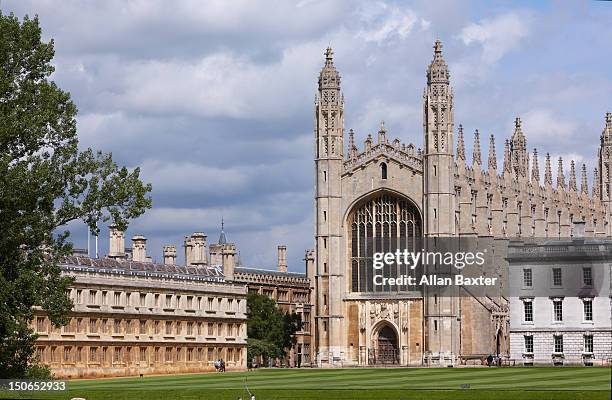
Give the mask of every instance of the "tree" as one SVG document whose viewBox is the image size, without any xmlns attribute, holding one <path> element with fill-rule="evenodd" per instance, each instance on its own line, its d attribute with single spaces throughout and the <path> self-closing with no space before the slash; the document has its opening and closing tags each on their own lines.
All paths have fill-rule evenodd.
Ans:
<svg viewBox="0 0 612 400">
<path fill-rule="evenodd" d="M 37 365 L 34 346 L 36 335 L 29 327 L 35 307 L 42 307 L 56 327 L 66 324 L 68 314 L 73 305 L 64 290 L 73 282 L 61 273 L 58 262 L 72 250 L 65 224 L 81 219 L 96 233 L 98 221 L 111 221 L 124 230 L 129 220 L 142 215 L 151 205 L 151 185 L 140 182 L 138 167 L 132 171 L 117 166 L 110 155 L 88 149 L 79 150 L 76 121 L 77 110 L 68 93 L 61 90 L 50 78 L 54 68 L 51 63 L 54 55 L 53 41 L 43 43 L 38 18 L 31 19 L 26 16 L 21 23 L 14 15 L 4 15 L 0 12 L 0 372 L 0 378 L 21 378 L 45 373 Z"/>
<path fill-rule="evenodd" d="M 302 322 L 300 316 L 295 313 L 285 313 L 279 309 L 274 301 L 267 296 L 249 292 L 247 298 L 248 316 L 247 323 L 248 361 L 261 356 L 265 361 L 268 357 L 277 358 L 282 358 L 286 356 L 286 350 L 292 347 L 296 343 L 295 333 L 302 329 Z"/>
</svg>

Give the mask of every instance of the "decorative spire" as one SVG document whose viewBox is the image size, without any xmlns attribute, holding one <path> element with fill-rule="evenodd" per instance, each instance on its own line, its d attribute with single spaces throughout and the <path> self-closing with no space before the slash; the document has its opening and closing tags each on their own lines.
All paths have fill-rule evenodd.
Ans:
<svg viewBox="0 0 612 400">
<path fill-rule="evenodd" d="M 533 183 L 538 183 L 539 185 L 540 177 L 539 165 L 537 149 L 534 148 L 532 163 L 531 179 Z"/>
<path fill-rule="evenodd" d="M 460 159 L 465 161 L 465 147 L 463 133 L 463 128 L 461 124 L 460 124 L 458 129 L 457 148 L 457 159 Z"/>
<path fill-rule="evenodd" d="M 449 74 L 448 67 L 442 55 L 442 45 L 440 41 L 436 40 L 434 47 L 434 58 L 429 66 L 427 71 L 427 75 L 428 85 L 434 83 L 438 83 L 449 84 Z"/>
<path fill-rule="evenodd" d="M 442 51 L 442 47 L 443 47 L 440 40 L 436 40 L 434 47 L 435 56 L 436 58 L 441 57 Z"/>
<path fill-rule="evenodd" d="M 586 165 L 582 163 L 581 174 L 581 193 L 585 195 L 588 195 L 588 189 L 587 176 Z"/>
<path fill-rule="evenodd" d="M 489 142 L 488 161 L 488 168 L 492 170 L 496 170 L 497 168 L 497 163 L 495 147 L 495 141 L 493 133 L 492 135 L 491 133 Z"/>
<path fill-rule="evenodd" d="M 593 199 L 600 199 L 600 188 L 599 179 L 600 181 L 599 172 L 596 166 L 594 169 L 593 189 L 592 194 L 593 192 Z"/>
<path fill-rule="evenodd" d="M 571 160 L 570 167 L 569 189 L 570 190 L 577 191 L 577 181 L 576 176 L 575 165 L 574 160 Z"/>
<path fill-rule="evenodd" d="M 349 130 L 349 135 L 348 148 L 348 152 L 349 158 L 352 158 L 353 154 L 354 146 L 355 148 L 354 141 L 354 132 L 352 128 L 350 129 Z"/>
<path fill-rule="evenodd" d="M 386 129 L 384 125 L 384 121 L 381 121 L 380 128 L 378 132 L 378 144 L 384 144 L 387 142 L 386 133 L 387 133 Z"/>
<path fill-rule="evenodd" d="M 330 45 L 329 48 L 328 46 L 325 53 L 326 59 L 326 65 L 333 65 L 333 51 Z"/>
<path fill-rule="evenodd" d="M 565 188 L 565 180 L 563 166 L 563 162 L 562 157 L 559 157 L 558 163 L 557 182 L 557 187 L 560 188 Z"/>
<path fill-rule="evenodd" d="M 477 163 L 478 165 L 482 165 L 481 156 L 480 141 L 479 136 L 479 132 L 476 128 L 474 135 L 473 156 L 473 163 Z"/>
<path fill-rule="evenodd" d="M 334 65 L 333 60 L 333 51 L 331 47 L 328 47 L 325 53 L 325 64 L 320 73 L 319 80 L 319 90 L 328 89 L 340 89 L 340 76 Z M 337 101 L 341 100 L 339 95 Z"/>
<path fill-rule="evenodd" d="M 221 229 L 220 236 L 218 242 L 218 244 L 226 244 L 227 242 L 226 236 L 224 232 L 224 220 L 222 216 L 221 223 Z"/>
<path fill-rule="evenodd" d="M 510 144 L 511 150 L 511 154 L 512 166 L 517 176 L 527 176 L 528 168 L 528 160 L 526 140 L 521 128 L 521 121 L 520 117 L 515 117 L 515 130 L 511 138 Z"/>
<path fill-rule="evenodd" d="M 545 168 L 544 183 L 547 184 L 552 185 L 552 177 L 551 160 L 550 155 L 548 152 L 546 155 Z"/>
<path fill-rule="evenodd" d="M 510 146 L 509 141 L 507 138 L 505 142 L 504 155 L 504 164 L 503 166 L 504 172 L 511 172 L 511 165 L 510 150 Z"/>
</svg>

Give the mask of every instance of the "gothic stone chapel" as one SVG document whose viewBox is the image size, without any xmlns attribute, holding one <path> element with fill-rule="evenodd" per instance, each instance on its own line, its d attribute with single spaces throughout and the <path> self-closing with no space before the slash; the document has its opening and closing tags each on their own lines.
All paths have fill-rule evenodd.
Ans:
<svg viewBox="0 0 612 400">
<path fill-rule="evenodd" d="M 389 138 L 383 123 L 375 140 L 369 134 L 362 149 L 357 148 L 352 129 L 345 144 L 344 102 L 340 87 L 341 78 L 334 64 L 332 48 L 327 48 L 324 65 L 319 76 L 315 108 L 316 219 L 314 256 L 308 251 L 307 266 L 314 297 L 315 357 L 319 366 L 340 366 L 385 364 L 408 365 L 450 365 L 470 362 L 492 354 L 507 355 L 509 351 L 508 299 L 498 291 L 479 297 L 464 293 L 451 295 L 444 288 L 415 291 L 400 287 L 372 287 L 372 268 L 366 268 L 365 260 L 372 258 L 372 238 L 388 238 L 407 248 L 419 237 L 471 237 L 494 251 L 491 263 L 486 263 L 486 276 L 503 277 L 507 274 L 506 254 L 508 239 L 527 237 L 571 237 L 573 222 L 585 221 L 585 236 L 610 237 L 609 165 L 612 154 L 612 115 L 607 113 L 591 194 L 587 187 L 586 167 L 582 165 L 580 188 L 577 183 L 576 168 L 572 160 L 567 184 L 560 158 L 555 185 L 552 177 L 550 156 L 546 156 L 542 181 L 537 151 L 530 157 L 520 119 L 516 118 L 514 133 L 505 143 L 502 168 L 498 168 L 494 135 L 490 136 L 487 163 L 482 162 L 479 131 L 474 132 L 473 158 L 467 162 L 462 126 L 455 133 L 453 93 L 449 83 L 450 73 L 442 54 L 442 43 L 435 41 L 433 59 L 427 69 L 427 83 L 423 96 L 423 150 Z M 404 272 L 386 270 L 385 275 L 396 276 Z"/>
</svg>

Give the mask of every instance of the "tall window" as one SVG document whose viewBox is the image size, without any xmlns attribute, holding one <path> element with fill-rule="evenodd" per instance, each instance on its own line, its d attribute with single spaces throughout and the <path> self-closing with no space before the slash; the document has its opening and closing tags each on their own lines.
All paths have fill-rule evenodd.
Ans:
<svg viewBox="0 0 612 400">
<path fill-rule="evenodd" d="M 146 320 L 140 320 L 140 326 L 139 333 L 142 334 L 146 334 Z"/>
<path fill-rule="evenodd" d="M 554 300 L 553 303 L 553 307 L 554 321 L 558 322 L 563 321 L 563 313 L 562 300 Z"/>
<path fill-rule="evenodd" d="M 583 302 L 583 307 L 584 321 L 593 321 L 593 315 L 592 300 L 590 299 L 584 299 Z"/>
<path fill-rule="evenodd" d="M 553 277 L 553 286 L 562 286 L 562 273 L 561 268 L 554 268 L 552 269 Z"/>
<path fill-rule="evenodd" d="M 585 335 L 584 338 L 584 352 L 587 353 L 593 353 L 593 336 L 591 335 Z"/>
<path fill-rule="evenodd" d="M 387 178 L 387 164 L 383 162 L 383 163 L 380 164 L 381 174 L 381 179 L 386 180 Z"/>
<path fill-rule="evenodd" d="M 533 303 L 530 301 L 524 301 L 524 321 L 527 322 L 533 322 Z"/>
<path fill-rule="evenodd" d="M 557 353 L 563 353 L 563 336 L 561 335 L 555 335 L 554 338 L 554 352 Z"/>
<path fill-rule="evenodd" d="M 90 347 L 90 354 L 89 361 L 93 362 L 97 361 L 97 347 Z"/>
<path fill-rule="evenodd" d="M 532 269 L 530 268 L 527 268 L 523 269 L 523 281 L 524 287 L 532 287 L 533 285 Z"/>
<path fill-rule="evenodd" d="M 583 282 L 584 286 L 592 286 L 592 271 L 591 267 L 584 267 L 583 270 Z"/>
<path fill-rule="evenodd" d="M 147 361 L 146 347 L 140 347 L 139 352 L 139 361 L 143 362 Z"/>
<path fill-rule="evenodd" d="M 384 193 L 365 202 L 351 213 L 348 224 L 351 230 L 350 240 L 348 245 L 351 253 L 350 265 L 351 273 L 351 290 L 355 292 L 392 291 L 391 285 L 381 286 L 374 286 L 373 279 L 374 271 L 372 267 L 373 255 L 376 252 L 394 251 L 399 248 L 408 250 L 417 248 L 421 235 L 421 220 L 417 208 L 407 201 Z M 407 265 L 385 265 L 383 269 L 376 272 L 386 277 L 393 277 L 415 273 Z M 404 291 L 409 290 L 408 286 L 393 287 Z"/>
<path fill-rule="evenodd" d="M 533 336 L 529 335 L 525 335 L 524 338 L 525 349 L 525 353 L 533 353 Z"/>
</svg>

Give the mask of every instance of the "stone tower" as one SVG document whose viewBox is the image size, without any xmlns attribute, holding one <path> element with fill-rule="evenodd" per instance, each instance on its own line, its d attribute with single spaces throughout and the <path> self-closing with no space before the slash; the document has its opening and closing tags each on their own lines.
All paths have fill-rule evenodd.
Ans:
<svg viewBox="0 0 612 400">
<path fill-rule="evenodd" d="M 434 57 L 427 70 L 427 85 L 423 98 L 424 149 L 423 158 L 423 209 L 424 233 L 426 238 L 434 237 L 449 238 L 455 234 L 455 198 L 453 140 L 454 123 L 452 90 L 449 84 L 449 69 L 442 55 L 442 43 L 436 40 L 434 47 Z M 449 292 L 453 287 L 441 288 L 427 288 L 424 297 L 424 313 L 426 349 L 430 352 L 429 356 L 436 362 L 454 362 L 454 356 L 458 354 L 457 305 L 455 294 Z"/>
<path fill-rule="evenodd" d="M 318 83 L 318 90 L 315 101 L 315 164 L 316 174 L 315 195 L 316 211 L 315 222 L 316 264 L 315 279 L 317 287 L 317 329 L 319 333 L 317 347 L 319 351 L 317 358 L 322 363 L 329 363 L 336 357 L 340 357 L 343 350 L 343 321 L 342 302 L 333 300 L 342 298 L 343 278 L 343 269 L 340 261 L 341 245 L 341 195 L 341 177 L 343 162 L 344 103 L 340 88 L 340 76 L 333 62 L 333 50 L 328 47 L 325 53 L 325 64 L 320 73 Z"/>
<path fill-rule="evenodd" d="M 427 86 L 423 97 L 424 103 L 424 152 L 423 156 L 424 168 L 424 206 L 425 236 L 432 236 L 448 237 L 454 235 L 454 181 L 453 168 L 454 164 L 453 153 L 453 95 L 449 83 L 449 72 L 448 67 L 442 56 L 442 45 L 440 41 L 436 41 L 434 48 L 434 58 L 427 70 Z"/>
<path fill-rule="evenodd" d="M 609 221 L 610 223 L 612 212 L 612 196 L 610 196 L 610 190 L 612 182 L 612 171 L 610 170 L 612 166 L 612 113 L 606 113 L 604 129 L 600 137 L 600 146 L 598 155 L 599 173 L 599 181 L 593 184 L 599 184 L 598 194 L 607 211 L 606 214 L 606 222 L 608 222 L 606 232 L 608 236 L 612 235 L 612 231 Z"/>
</svg>

